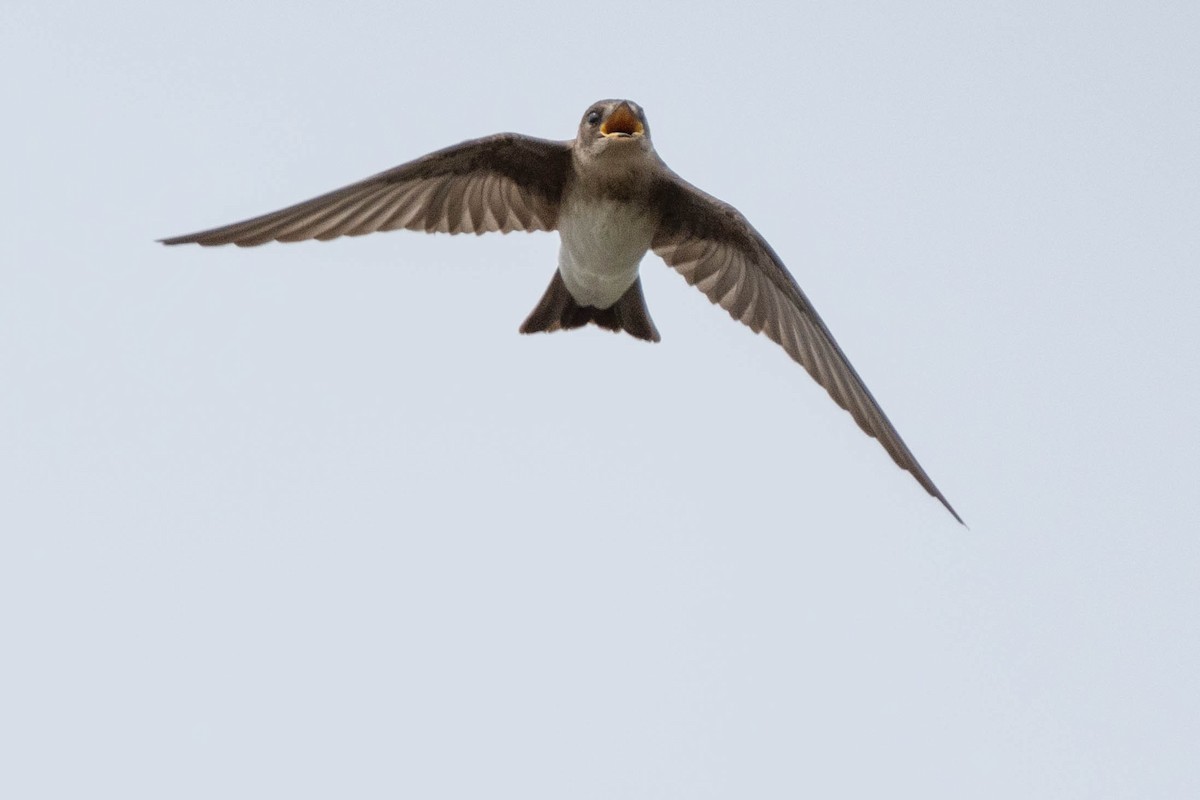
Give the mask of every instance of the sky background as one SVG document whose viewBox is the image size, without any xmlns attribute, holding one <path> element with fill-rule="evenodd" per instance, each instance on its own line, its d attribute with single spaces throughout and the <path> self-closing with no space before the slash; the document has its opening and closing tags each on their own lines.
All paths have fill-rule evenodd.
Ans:
<svg viewBox="0 0 1200 800">
<path fill-rule="evenodd" d="M 1005 798 L 1179 798 L 1200 796 L 1200 118 L 1200 7 L 1190 2 L 548 4 L 84 3 L 5 0 L 0 9 L 3 178 L 0 191 L 0 796 L 8 798 Z M 591 330 L 525 338 L 516 332 L 556 268 L 555 235 L 427 236 L 407 232 L 251 249 L 164 248 L 153 241 L 271 211 L 464 139 L 507 130 L 566 140 L 592 100 L 626 96 L 645 106 L 660 155 L 686 179 L 740 208 L 782 256 L 915 454 L 971 527 L 961 528 L 778 348 L 730 319 L 651 255 L 642 276 L 661 345 Z"/>
</svg>

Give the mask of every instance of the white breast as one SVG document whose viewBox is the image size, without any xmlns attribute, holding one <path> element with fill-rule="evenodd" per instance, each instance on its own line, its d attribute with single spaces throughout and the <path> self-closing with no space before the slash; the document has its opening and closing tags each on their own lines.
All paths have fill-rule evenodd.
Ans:
<svg viewBox="0 0 1200 800">
<path fill-rule="evenodd" d="M 565 198 L 558 220 L 561 243 L 559 259 L 559 271 L 568 290 L 578 303 L 599 308 L 608 308 L 620 298 L 636 279 L 640 262 L 649 248 L 657 223 L 642 207 L 614 200 L 579 200 Z"/>
</svg>

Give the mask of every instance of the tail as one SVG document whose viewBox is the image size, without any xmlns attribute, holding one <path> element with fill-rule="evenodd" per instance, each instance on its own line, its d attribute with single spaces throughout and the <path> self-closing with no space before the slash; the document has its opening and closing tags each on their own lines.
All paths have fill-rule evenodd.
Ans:
<svg viewBox="0 0 1200 800">
<path fill-rule="evenodd" d="M 579 305 L 568 291 L 560 273 L 556 270 L 549 286 L 538 304 L 521 326 L 520 333 L 548 332 L 582 327 L 590 322 L 600 327 L 616 332 L 624 330 L 636 338 L 656 342 L 661 338 L 649 314 L 638 277 L 615 304 L 606 309 Z"/>
</svg>

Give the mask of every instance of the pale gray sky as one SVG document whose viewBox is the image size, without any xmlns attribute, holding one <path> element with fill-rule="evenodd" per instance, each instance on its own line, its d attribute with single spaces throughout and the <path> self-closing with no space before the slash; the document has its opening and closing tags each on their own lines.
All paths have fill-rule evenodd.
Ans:
<svg viewBox="0 0 1200 800">
<path fill-rule="evenodd" d="M 850 4 L 435 4 L 53 3 L 6 0 L 0 11 L 4 234 L 0 243 L 0 796 L 15 798 L 964 798 L 1175 798 L 1200 796 L 1200 321 L 1200 12 L 1193 3 Z M 566 139 L 592 100 L 631 97 L 647 109 L 659 152 L 687 180 L 741 208 L 787 262 L 897 427 L 971 529 L 962 529 L 779 349 L 731 320 L 651 255 L 642 272 L 661 345 L 594 330 L 526 338 L 516 332 L 555 269 L 554 235 L 455 237 L 403 233 L 246 250 L 165 249 L 152 240 L 273 210 L 464 139 L 505 130 Z"/>
</svg>

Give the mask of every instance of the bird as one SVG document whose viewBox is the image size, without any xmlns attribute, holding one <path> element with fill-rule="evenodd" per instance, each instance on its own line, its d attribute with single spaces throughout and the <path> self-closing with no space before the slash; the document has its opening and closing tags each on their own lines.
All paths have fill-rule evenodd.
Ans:
<svg viewBox="0 0 1200 800">
<path fill-rule="evenodd" d="M 606 99 L 592 104 L 584 111 L 574 140 L 555 141 L 514 133 L 500 133 L 447 147 L 360 181 L 280 210 L 212 229 L 159 240 L 162 244 L 235 245 L 248 248 L 274 241 L 324 240 L 401 229 L 426 232 L 463 233 L 557 231 L 560 238 L 558 265 L 544 294 L 519 329 L 521 333 L 550 332 L 592 325 L 654 343 L 661 338 L 648 310 L 639 274 L 642 259 L 650 250 L 732 317 L 777 343 L 905 470 L 961 524 L 965 523 L 914 457 L 777 253 L 736 208 L 696 188 L 670 169 L 655 150 L 644 108 L 629 99 Z"/>
</svg>

